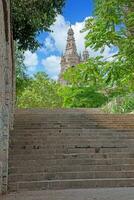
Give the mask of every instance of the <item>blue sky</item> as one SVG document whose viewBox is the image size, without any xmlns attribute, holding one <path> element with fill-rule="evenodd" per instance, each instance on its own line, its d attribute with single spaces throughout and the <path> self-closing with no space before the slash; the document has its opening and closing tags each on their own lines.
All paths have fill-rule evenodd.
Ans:
<svg viewBox="0 0 134 200">
<path fill-rule="evenodd" d="M 86 34 L 87 33 L 80 33 L 84 26 L 85 19 L 92 16 L 93 14 L 94 5 L 93 4 L 93 0 L 66 0 L 66 4 L 63 10 L 62 14 L 57 16 L 56 21 L 51 27 L 51 30 L 54 32 L 46 33 L 44 32 L 37 37 L 40 42 L 43 46 L 40 48 L 34 53 L 27 51 L 25 53 L 25 58 L 24 62 L 25 64 L 28 68 L 28 75 L 32 75 L 39 71 L 44 71 L 53 79 L 57 80 L 60 72 L 60 58 L 62 53 L 64 52 L 66 44 L 67 32 L 69 28 L 69 27 L 71 23 L 75 34 L 75 37 L 78 53 L 81 53 L 84 49 L 84 38 Z M 103 54 L 105 58 L 112 54 L 111 50 L 107 47 Z M 98 52 L 93 52 L 90 48 L 89 51 L 90 56 L 94 56 L 98 55 Z"/>
<path fill-rule="evenodd" d="M 63 15 L 65 18 L 65 19 L 70 21 L 72 25 L 73 24 L 74 24 L 79 21 L 84 21 L 84 19 L 88 16 L 92 16 L 93 10 L 93 0 L 67 0 L 66 3 L 66 5 L 64 9 L 63 10 Z"/>
</svg>

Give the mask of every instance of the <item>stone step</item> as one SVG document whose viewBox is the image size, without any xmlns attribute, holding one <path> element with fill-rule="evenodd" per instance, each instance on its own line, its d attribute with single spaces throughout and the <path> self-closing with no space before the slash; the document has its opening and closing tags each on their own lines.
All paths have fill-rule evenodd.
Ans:
<svg viewBox="0 0 134 200">
<path fill-rule="evenodd" d="M 134 120 L 124 119 L 126 120 L 111 120 L 113 119 L 109 120 L 104 120 L 106 119 L 100 120 L 102 119 L 98 120 L 84 119 L 80 118 L 82 119 L 56 119 L 58 120 L 50 119 L 41 119 L 37 118 L 39 119 L 34 119 L 28 120 L 30 119 L 26 120 L 28 119 L 23 120 L 23 119 L 19 121 L 19 120 L 14 123 L 15 126 L 20 125 L 27 125 L 32 124 L 30 125 L 37 124 L 79 124 L 80 122 L 81 126 L 83 124 L 98 125 L 102 125 L 100 124 L 104 125 L 104 123 L 107 124 L 113 125 L 113 126 L 118 124 L 119 125 L 124 125 L 122 124 L 129 125 L 133 125 Z"/>
<path fill-rule="evenodd" d="M 84 124 L 53 124 L 47 123 L 49 124 L 34 124 L 36 125 L 29 124 L 25 126 L 21 125 L 23 126 L 19 125 L 13 127 L 16 129 L 34 129 L 32 128 L 37 129 L 45 129 L 58 128 L 58 129 L 60 128 L 69 129 L 71 128 L 74 129 L 72 128 L 77 129 L 75 128 L 84 129 L 82 128 L 87 129 L 99 129 L 101 128 L 106 129 L 110 128 L 108 129 L 120 129 L 129 130 L 134 129 L 134 125 L 126 125 L 124 124 L 120 125 L 122 124 L 116 125 L 104 125 L 106 126 L 100 125 Z"/>
<path fill-rule="evenodd" d="M 58 162 L 57 165 L 47 165 L 47 163 L 44 167 L 43 165 L 37 166 L 37 165 L 22 167 L 24 166 L 15 167 L 17 166 L 9 166 L 9 174 L 14 174 L 29 173 L 33 173 L 56 172 L 66 172 L 85 171 L 134 171 L 134 164 L 119 164 L 107 165 L 109 164 L 103 165 L 105 164 L 99 165 L 82 164 L 68 165 L 70 164 L 62 165 L 58 165 Z"/>
<path fill-rule="evenodd" d="M 73 129 L 74 127 L 74 129 L 78 128 L 80 129 L 84 128 L 86 129 L 91 128 L 96 129 L 101 127 L 97 127 L 97 125 L 89 125 L 91 124 L 87 125 L 89 124 L 82 125 L 78 124 L 79 125 L 75 124 L 62 124 L 64 125 L 56 124 L 41 124 L 29 125 L 31 124 L 24 126 L 19 125 L 14 127 L 16 129 L 22 129 L 20 130 L 27 129 L 27 130 L 30 129 L 28 130 L 33 129 L 39 129 L 37 130 L 42 129 L 53 129 L 51 128 L 55 129 L 53 128 L 58 129 L 62 129 L 60 128 L 65 129 L 71 129 L 69 128 Z M 125 130 L 126 129 L 130 129 L 132 127 L 129 127 L 125 126 Z M 119 130 L 121 128 L 124 128 L 123 126 L 118 126 Z"/>
<path fill-rule="evenodd" d="M 41 153 L 37 154 L 33 153 L 34 154 L 22 154 L 10 155 L 9 157 L 9 161 L 24 160 L 22 161 L 29 160 L 36 160 L 38 163 L 38 160 L 42 159 L 46 160 L 55 159 L 67 159 L 76 158 L 80 158 L 85 159 L 83 158 L 89 159 L 91 158 L 98 159 L 119 158 L 134 158 L 134 153 L 127 153 L 123 152 L 125 153 L 98 153 L 100 154 L 96 153 L 89 153 L 91 154 L 85 153 L 81 153 L 65 154 L 39 154 Z"/>
<path fill-rule="evenodd" d="M 20 160 L 19 163 L 16 159 L 16 161 L 9 161 L 9 166 L 12 167 L 14 167 L 12 166 L 19 168 L 26 167 L 30 167 L 40 168 L 40 166 L 56 166 L 60 165 L 62 166 L 71 165 L 75 167 L 75 165 L 108 165 L 116 165 L 121 164 L 119 165 L 128 164 L 134 164 L 134 159 L 132 158 L 118 158 L 96 159 L 92 158 L 88 159 L 84 158 L 80 159 L 76 158 L 70 159 L 52 159 L 46 160 L 42 159 L 38 160 L 38 162 L 35 160 Z"/>
<path fill-rule="evenodd" d="M 15 120 L 15 124 L 20 123 L 21 125 L 23 120 L 24 123 L 31 122 L 29 123 L 36 122 L 34 123 L 49 122 L 66 123 L 78 122 L 83 123 L 87 122 L 90 123 L 90 122 L 93 123 L 97 123 L 95 122 L 102 123 L 114 123 L 112 124 L 121 123 L 122 125 L 123 121 L 125 123 L 131 124 L 134 120 L 134 117 L 133 119 L 131 118 L 119 118 L 113 117 L 115 118 L 109 118 L 102 116 L 102 118 L 98 118 L 98 117 L 96 118 L 92 117 L 94 118 L 87 117 L 83 116 L 85 117 L 73 116 L 72 117 L 70 116 L 66 117 L 62 116 L 61 117 L 57 116 L 52 116 L 48 117 L 50 116 L 42 117 L 38 116 L 34 117 L 27 116 L 23 116 L 23 117 L 16 119 Z"/>
<path fill-rule="evenodd" d="M 9 164 L 9 187 L 10 191 L 32 190 L 53 189 L 83 188 L 98 187 L 103 187 L 134 186 L 134 115 L 113 115 L 96 113 L 96 110 L 84 109 L 68 110 L 64 109 L 50 110 L 44 110 L 40 109 L 36 110 L 32 109 L 27 109 L 23 110 L 17 110 L 15 116 L 14 130 L 10 132 Z"/>
<path fill-rule="evenodd" d="M 72 137 L 70 133 L 68 134 L 64 134 L 60 133 L 56 135 L 56 132 L 55 134 L 51 133 L 41 133 L 33 134 L 27 133 L 23 135 L 22 134 L 14 135 L 10 136 L 10 140 L 11 142 L 27 141 L 31 140 L 32 141 L 48 140 L 59 140 L 57 139 L 64 140 L 77 140 L 75 141 L 82 140 L 86 140 L 87 137 L 87 140 L 97 140 L 95 141 L 102 140 L 126 140 L 130 141 L 131 139 L 133 142 L 134 138 L 134 134 L 102 134 L 94 134 L 86 133 L 82 134 L 80 133 L 76 135 L 77 134 L 72 135 Z"/>
<path fill-rule="evenodd" d="M 10 142 L 16 143 L 21 142 L 30 142 L 28 141 L 34 142 L 39 141 L 37 142 L 44 141 L 49 141 L 51 140 L 53 144 L 53 141 L 59 140 L 63 141 L 65 140 L 69 140 L 67 141 L 72 140 L 79 141 L 79 140 L 83 141 L 87 139 L 88 140 L 97 140 L 95 141 L 104 140 L 115 140 L 119 141 L 117 140 L 125 141 L 123 140 L 129 141 L 133 141 L 134 139 L 134 135 L 117 135 L 113 136 L 107 135 L 87 135 L 87 136 L 85 135 L 81 136 L 83 135 L 78 136 L 72 135 L 74 136 L 66 135 L 67 136 L 59 135 L 55 136 L 51 135 L 39 134 L 30 136 L 29 134 L 25 136 L 21 135 L 16 136 L 18 135 L 16 135 L 13 137 L 10 136 Z"/>
<path fill-rule="evenodd" d="M 47 173 L 37 173 L 19 174 L 14 174 L 9 176 L 9 183 L 11 182 L 28 181 L 35 181 L 52 180 L 57 180 L 76 179 L 89 179 L 106 178 L 134 178 L 134 171 L 99 171 L 86 171 L 84 172 L 65 172 Z"/>
<path fill-rule="evenodd" d="M 117 148 L 113 147 L 114 148 L 110 147 L 111 148 L 107 147 L 102 147 L 104 148 L 99 147 L 87 148 L 89 147 L 77 148 L 60 148 L 54 149 L 56 148 L 42 149 L 38 147 L 40 146 L 36 146 L 32 149 L 25 149 L 25 147 L 21 149 L 18 149 L 16 152 L 16 149 L 10 149 L 10 154 L 16 155 L 21 154 L 25 155 L 28 154 L 36 154 L 34 155 L 41 153 L 39 154 L 44 154 L 49 153 L 47 154 L 62 153 L 66 153 L 64 154 L 70 153 L 68 154 L 73 153 L 99 153 L 97 154 L 102 153 L 127 153 L 125 152 L 130 153 L 134 153 L 134 147 L 132 148 L 121 148 L 115 147 Z"/>
<path fill-rule="evenodd" d="M 117 136 L 115 135 L 120 136 L 124 135 L 128 136 L 130 135 L 133 136 L 134 134 L 134 129 L 132 130 L 125 130 L 127 131 L 122 130 L 118 130 L 104 129 L 71 129 L 62 129 L 56 128 L 58 129 L 54 129 L 50 128 L 52 129 L 14 129 L 14 131 L 10 131 L 10 135 L 13 136 L 34 136 L 43 135 L 62 136 L 62 135 L 65 136 L 98 136 Z"/>
<path fill-rule="evenodd" d="M 14 123 L 15 125 L 19 125 L 36 124 L 49 124 L 47 123 L 54 124 L 68 124 L 66 123 L 74 124 L 78 124 L 78 123 L 82 124 L 86 124 L 86 123 L 90 124 L 94 124 L 94 125 L 103 123 L 116 125 L 117 124 L 121 124 L 125 123 L 126 125 L 128 124 L 133 125 L 134 120 L 126 119 L 122 120 L 124 119 L 97 119 L 81 118 L 62 118 L 64 117 L 60 118 L 52 119 L 52 117 L 50 118 L 43 118 L 37 117 L 39 118 L 32 118 L 15 120 Z"/>
<path fill-rule="evenodd" d="M 52 115 L 57 115 L 61 116 L 62 115 L 66 116 L 71 115 L 82 115 L 86 116 L 84 115 L 93 116 L 99 116 L 116 117 L 120 117 L 124 118 L 128 117 L 129 118 L 133 118 L 133 114 L 113 114 L 103 113 L 99 111 L 101 110 L 89 108 L 87 109 L 76 109 L 78 108 L 72 109 L 73 108 L 69 109 L 65 109 L 61 108 L 63 109 L 51 109 L 53 110 L 47 109 L 34 109 L 24 110 L 26 109 L 16 110 L 15 113 L 16 118 L 18 115 L 19 117 L 24 115 L 26 116 L 30 115 L 31 116 L 35 116 L 37 115 L 42 116 L 40 115 L 46 116 L 50 115 L 54 116 Z"/>
<path fill-rule="evenodd" d="M 81 113 L 85 114 L 87 113 L 94 114 L 92 113 L 96 114 L 94 113 L 99 114 L 103 112 L 100 109 L 96 108 L 78 108 L 72 109 L 74 108 L 68 109 L 70 108 L 65 109 L 67 108 L 50 109 L 44 108 L 46 109 L 39 109 L 35 108 L 37 109 L 16 109 L 15 111 L 15 115 L 19 115 L 28 114 L 26 115 L 31 114 L 29 115 L 34 114 L 34 115 L 36 114 L 40 114 L 38 115 L 44 114 L 42 115 L 49 114 L 58 114 L 56 113 L 60 114 L 58 113 L 63 114 L 61 113 L 66 114 L 72 114 L 70 113 L 75 114 Z"/>
<path fill-rule="evenodd" d="M 43 149 L 47 151 L 48 150 L 54 148 L 55 150 L 59 149 L 63 150 L 76 149 L 99 148 L 109 148 L 107 149 L 114 148 L 125 148 L 123 149 L 130 148 L 128 149 L 134 148 L 133 142 L 115 142 L 117 141 L 109 142 L 111 141 L 107 142 L 108 143 L 101 141 L 103 142 L 96 141 L 95 143 L 95 141 L 91 143 L 92 142 L 78 142 L 80 143 L 73 141 L 72 143 L 70 142 L 69 144 L 63 143 L 64 144 L 55 141 L 55 143 L 45 143 L 47 142 L 40 144 L 35 144 L 31 145 L 29 144 L 21 145 L 17 144 L 13 145 L 11 143 L 10 148 L 12 150 L 16 149 L 16 151 L 19 150 L 23 149 L 27 150 L 38 149 Z"/>
<path fill-rule="evenodd" d="M 107 139 L 99 138 L 101 139 L 95 138 L 97 139 L 79 138 L 70 138 L 68 139 L 67 137 L 63 138 L 58 137 L 53 139 L 51 138 L 42 139 L 44 138 L 35 139 L 37 140 L 31 138 L 31 140 L 29 139 L 28 141 L 27 139 L 23 140 L 15 140 L 10 141 L 10 145 L 11 147 L 14 146 L 18 147 L 27 146 L 27 147 L 35 145 L 44 146 L 49 145 L 51 147 L 52 145 L 57 146 L 55 145 L 61 146 L 66 145 L 64 146 L 73 145 L 90 145 L 91 147 L 94 146 L 98 145 L 103 146 L 103 145 L 106 146 L 106 145 L 110 147 L 111 145 L 114 146 L 118 145 L 119 146 L 129 146 L 129 147 L 133 146 L 134 142 L 134 139 L 120 139 L 115 138 L 111 139 Z"/>
<path fill-rule="evenodd" d="M 63 109 L 58 111 L 58 112 L 54 109 L 50 111 L 51 110 L 47 110 L 47 112 L 45 109 L 40 112 L 41 111 L 35 110 L 37 111 L 33 111 L 29 110 L 28 112 L 24 112 L 22 109 L 20 112 L 15 112 L 15 116 L 20 116 L 18 117 L 23 116 L 38 116 L 36 115 L 43 116 L 49 116 L 53 115 L 52 116 L 56 115 L 60 116 L 64 115 L 62 116 L 76 116 L 74 115 L 79 116 L 88 116 L 93 117 L 98 116 L 98 117 L 100 116 L 111 117 L 109 118 L 114 117 L 120 117 L 124 118 L 128 117 L 129 118 L 133 118 L 133 114 L 117 114 L 101 113 L 94 113 L 90 112 L 91 109 L 92 108 L 88 109 L 89 112 L 81 111 L 83 112 L 78 112 L 78 109 L 76 112 L 76 109 L 73 109 L 69 111 L 69 109 L 63 110 Z"/>
<path fill-rule="evenodd" d="M 73 180 L 75 179 L 65 180 L 59 180 L 43 181 L 39 181 L 23 182 L 13 183 L 9 185 L 9 190 L 12 191 L 17 191 L 35 190 L 39 190 L 62 189 L 67 189 L 72 188 L 70 189 L 83 188 L 89 188 L 106 187 L 133 187 L 134 185 L 134 178 L 115 178 L 117 179 L 111 178 L 113 179 L 79 179 Z"/>
<path fill-rule="evenodd" d="M 38 115 L 34 116 L 28 115 L 17 116 L 19 117 L 15 118 L 15 122 L 20 123 L 23 121 L 26 122 L 30 122 L 34 121 L 36 122 L 34 123 L 43 121 L 56 122 L 67 122 L 78 121 L 85 122 L 83 121 L 96 122 L 110 122 L 121 123 L 125 122 L 126 123 L 130 123 L 134 121 L 134 117 L 129 117 L 113 116 L 113 117 L 105 115 L 94 116 L 90 115 L 80 115 L 76 114 L 78 115 L 41 115 L 43 116 Z"/>
</svg>

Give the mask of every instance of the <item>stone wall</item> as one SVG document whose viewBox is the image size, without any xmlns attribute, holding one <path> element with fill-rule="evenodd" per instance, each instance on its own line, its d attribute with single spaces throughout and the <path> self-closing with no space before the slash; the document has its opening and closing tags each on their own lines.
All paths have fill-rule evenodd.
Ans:
<svg viewBox="0 0 134 200">
<path fill-rule="evenodd" d="M 13 77 L 15 73 L 14 74 L 13 55 L 13 45 L 11 32 L 10 25 L 10 4 L 9 0 L 0 0 L 0 193 L 3 192 L 3 193 L 7 191 L 8 175 L 8 155 L 9 135 L 9 131 L 12 127 L 13 123 L 14 95 L 14 79 Z"/>
</svg>

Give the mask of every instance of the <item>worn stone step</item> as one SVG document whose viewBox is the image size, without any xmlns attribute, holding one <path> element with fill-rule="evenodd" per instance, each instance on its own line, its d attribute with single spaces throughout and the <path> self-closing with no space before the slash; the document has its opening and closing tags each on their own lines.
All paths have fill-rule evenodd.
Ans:
<svg viewBox="0 0 134 200">
<path fill-rule="evenodd" d="M 134 140 L 134 136 L 114 136 L 116 137 L 110 136 L 92 136 L 67 136 L 69 135 L 63 136 L 64 135 L 58 136 L 51 136 L 53 135 L 48 136 L 44 135 L 39 135 L 41 136 L 35 135 L 37 136 L 27 136 L 23 137 L 23 136 L 10 137 L 10 144 L 23 144 L 44 143 L 46 142 L 50 143 L 54 143 L 56 141 L 60 141 L 65 143 L 67 140 L 67 142 L 72 141 L 77 142 L 83 141 L 81 142 L 88 141 L 119 141 L 125 142 L 123 141 L 129 142 L 133 142 Z"/>
<path fill-rule="evenodd" d="M 133 187 L 134 185 L 134 178 L 117 178 L 115 179 L 79 179 L 73 180 L 75 179 L 65 180 L 58 180 L 44 181 L 40 181 L 22 182 L 18 182 L 17 184 L 13 183 L 9 185 L 9 190 L 12 191 L 32 190 L 36 190 L 57 189 L 65 189 L 72 188 L 70 189 L 77 188 L 89 188 L 106 187 Z"/>
<path fill-rule="evenodd" d="M 18 137 L 21 136 L 40 136 L 45 135 L 60 136 L 64 135 L 63 136 L 69 135 L 67 136 L 108 136 L 106 135 L 111 136 L 133 136 L 134 134 L 134 130 L 126 130 L 128 131 L 120 130 L 102 129 L 77 129 L 79 128 L 73 129 L 62 129 L 56 128 L 58 129 L 54 129 L 50 128 L 52 129 L 13 129 L 15 130 L 10 132 L 10 136 Z"/>
<path fill-rule="evenodd" d="M 134 146 L 132 142 L 126 142 L 128 143 L 122 142 L 107 142 L 109 143 L 103 142 L 91 142 L 93 143 L 89 142 L 82 142 L 84 143 L 78 142 L 80 143 L 76 142 L 72 142 L 71 144 L 71 142 L 67 144 L 65 143 L 66 144 L 62 143 L 64 144 L 55 141 L 55 143 L 43 143 L 42 141 L 42 144 L 36 144 L 38 145 L 34 144 L 32 145 L 28 144 L 22 145 L 17 144 L 13 145 L 11 143 L 10 148 L 11 149 L 17 149 L 15 150 L 23 149 L 27 150 L 34 149 L 42 149 L 46 150 L 54 148 L 55 149 L 59 149 L 63 150 L 62 149 L 66 150 L 71 149 L 78 149 L 101 148 L 134 148 Z"/>
<path fill-rule="evenodd" d="M 78 124 L 80 125 L 71 124 L 73 125 L 69 124 L 63 124 L 65 125 L 56 124 L 50 125 L 52 124 L 39 124 L 37 125 L 28 125 L 24 127 L 25 126 L 17 126 L 13 128 L 18 129 L 22 129 L 20 130 L 26 129 L 30 129 L 28 130 L 33 129 L 53 129 L 51 128 L 55 129 L 54 128 L 58 129 L 63 128 L 68 129 L 73 128 L 71 129 L 75 128 L 73 129 L 80 128 L 78 129 L 86 128 L 84 129 L 92 128 L 97 129 L 97 126 L 95 125 L 87 125 L 89 124 L 83 125 Z M 121 128 L 121 127 L 122 126 L 118 127 Z M 127 127 L 126 128 L 127 130 Z M 129 130 L 129 127 L 128 128 Z"/>
<path fill-rule="evenodd" d="M 129 146 L 129 147 L 133 146 L 134 142 L 134 139 L 116 139 L 118 138 L 112 139 L 105 139 L 101 138 L 99 139 L 77 138 L 62 138 L 58 137 L 58 138 L 51 139 L 53 138 L 47 138 L 43 140 L 41 137 L 39 140 L 35 140 L 31 138 L 31 140 L 22 140 L 10 141 L 10 145 L 11 147 L 14 146 L 17 148 L 17 147 L 28 146 L 38 145 L 40 146 L 44 145 L 43 146 L 49 145 L 51 148 L 52 144 L 53 146 L 57 146 L 55 145 L 58 144 L 58 146 L 69 145 L 79 145 L 83 146 L 86 145 L 95 146 L 97 145 L 104 146 L 102 145 L 106 146 L 106 145 L 110 147 L 112 146 L 112 147 L 117 145 L 118 146 Z M 59 144 L 60 142 L 60 145 Z"/>
<path fill-rule="evenodd" d="M 36 119 L 38 120 L 34 119 L 30 119 L 32 120 L 27 120 L 15 121 L 14 126 L 15 127 L 20 126 L 41 125 L 45 125 L 43 124 L 48 125 L 48 124 L 55 125 L 68 125 L 66 124 L 73 125 L 100 125 L 100 126 L 102 125 L 106 126 L 104 125 L 110 125 L 114 126 L 119 125 L 134 126 L 133 123 L 133 121 L 128 121 L 130 120 L 126 121 L 127 120 L 123 121 L 119 121 L 113 122 L 112 120 L 108 121 L 104 120 L 105 121 L 96 120 L 92 121 L 94 120 L 79 119 L 75 120 L 71 119 L 67 120 L 68 119 L 62 120 L 57 120 L 53 121 L 55 120 Z"/>
<path fill-rule="evenodd" d="M 128 118 L 126 119 L 132 119 L 130 120 L 134 119 L 133 114 L 109 114 L 103 113 L 99 114 L 95 113 L 77 112 L 75 112 L 75 110 L 70 112 L 69 113 L 67 109 L 65 112 L 59 111 L 61 112 L 55 112 L 54 110 L 51 112 L 47 111 L 49 112 L 40 112 L 32 113 L 32 111 L 29 111 L 29 113 L 22 113 L 23 112 L 21 109 L 21 113 L 16 113 L 15 114 L 16 119 L 20 119 L 22 117 L 23 119 L 24 115 L 26 117 L 56 117 L 54 116 L 61 117 L 88 117 L 94 119 L 98 118 L 102 119 L 106 118 L 104 119 L 124 119 Z"/>
<path fill-rule="evenodd" d="M 122 120 L 118 121 L 118 120 L 115 121 L 111 120 L 107 121 L 105 120 L 101 121 L 103 120 L 98 120 L 82 119 L 75 119 L 77 120 L 71 119 L 63 119 L 65 120 L 61 119 L 54 120 L 44 119 L 32 119 L 30 120 L 25 120 L 15 121 L 14 125 L 15 127 L 19 126 L 36 125 L 42 124 L 40 125 L 47 124 L 45 125 L 49 124 L 54 125 L 54 124 L 58 125 L 56 124 L 65 125 L 63 124 L 67 125 L 68 124 L 73 125 L 73 124 L 77 125 L 81 124 L 79 125 L 97 125 L 101 126 L 102 124 L 102 127 L 106 125 L 110 125 L 115 126 L 119 125 L 134 126 L 133 121 L 127 120 L 129 121 L 125 120 L 124 121 Z"/>
<path fill-rule="evenodd" d="M 134 129 L 134 128 L 133 124 L 132 126 L 128 125 L 130 126 L 124 124 L 122 125 L 116 125 L 118 126 L 114 125 L 110 126 L 110 125 L 105 126 L 93 125 L 87 124 L 83 125 L 79 124 L 80 125 L 74 124 L 61 124 L 63 125 L 57 124 L 52 124 L 54 125 L 48 124 L 38 124 L 33 125 L 29 125 L 25 126 L 25 127 L 20 125 L 19 127 L 19 125 L 13 128 L 18 129 L 29 129 L 29 130 L 34 128 L 35 129 L 44 129 L 59 128 L 57 129 L 61 128 L 70 129 L 70 128 L 74 129 L 72 128 L 77 129 L 75 128 L 84 129 L 82 128 L 87 129 L 101 129 L 99 128 L 108 129 L 116 129 L 120 130 L 124 129 L 125 130 Z"/>
<path fill-rule="evenodd" d="M 134 153 L 127 153 L 123 152 L 125 153 L 98 153 L 100 154 L 96 153 L 81 153 L 65 154 L 39 154 L 41 153 L 37 154 L 33 153 L 34 154 L 20 154 L 12 155 L 12 153 L 9 157 L 9 161 L 24 160 L 22 161 L 29 160 L 36 160 L 38 163 L 38 160 L 42 159 L 46 160 L 55 159 L 64 159 L 79 158 L 83 158 L 81 159 L 88 158 L 103 159 L 112 158 L 110 159 L 115 158 L 134 158 Z"/>
<path fill-rule="evenodd" d="M 74 121 L 82 119 L 83 120 L 99 121 L 106 121 L 106 122 L 110 121 L 114 122 L 115 121 L 119 122 L 126 121 L 132 122 L 134 119 L 133 113 L 132 115 L 123 115 L 125 114 L 117 115 L 118 114 L 112 115 L 113 114 L 105 115 L 107 114 L 101 115 L 96 115 L 90 114 L 92 115 L 78 113 L 74 114 L 68 114 L 62 113 L 64 114 L 40 114 L 30 115 L 24 114 L 26 115 L 15 115 L 15 120 L 16 122 L 20 122 L 22 120 L 26 121 L 31 121 L 32 119 L 36 120 L 42 120 L 57 121 L 58 119 L 62 121 L 66 120 L 66 119 L 70 121 L 70 119 L 74 120 Z"/>
<path fill-rule="evenodd" d="M 61 115 L 65 116 L 70 115 L 79 115 L 96 116 L 102 116 L 111 117 L 109 118 L 114 117 L 120 117 L 124 118 L 129 117 L 127 118 L 131 118 L 134 116 L 131 114 L 113 114 L 103 113 L 98 109 L 86 108 L 86 109 L 84 108 L 80 109 L 82 108 L 77 109 L 79 108 L 71 109 L 73 108 L 69 109 L 70 108 L 65 109 L 61 108 L 63 109 L 24 109 L 16 110 L 15 112 L 15 116 L 29 116 L 27 115 L 34 116 L 39 115 L 39 116 L 43 115 L 43 116 L 47 115 L 46 116 L 50 115 L 54 116 L 52 115 Z"/>
<path fill-rule="evenodd" d="M 46 160 L 42 159 L 38 160 L 38 162 L 35 160 L 28 160 L 24 161 L 24 160 L 17 162 L 19 161 L 10 161 L 9 164 L 11 167 L 14 166 L 18 168 L 21 167 L 35 167 L 40 168 L 40 166 L 53 166 L 62 165 L 60 166 L 70 165 L 74 166 L 79 164 L 80 165 L 116 165 L 121 164 L 119 165 L 128 164 L 134 164 L 134 159 L 132 158 L 118 158 L 96 159 L 92 158 L 88 159 L 84 158 L 86 159 L 70 158 L 72 159 L 52 159 Z"/>
<path fill-rule="evenodd" d="M 37 146 L 33 147 L 35 148 L 29 149 L 25 149 L 25 147 L 21 149 L 18 149 L 16 152 L 16 149 L 10 149 L 10 154 L 16 155 L 21 154 L 32 154 L 34 153 L 35 155 L 40 153 L 41 154 L 49 153 L 47 154 L 61 153 L 66 153 L 64 154 L 71 153 L 99 153 L 97 154 L 102 153 L 127 153 L 125 152 L 130 153 L 134 153 L 134 147 L 132 148 L 120 148 L 120 147 L 115 148 L 109 147 L 111 148 L 107 147 L 103 148 L 99 147 L 87 148 L 89 147 L 77 148 L 60 148 L 54 149 L 56 148 L 46 149 L 41 149 Z"/>
<path fill-rule="evenodd" d="M 134 171 L 100 171 L 86 171 L 84 172 L 65 172 L 47 173 L 37 173 L 19 174 L 14 174 L 9 176 L 9 183 L 11 182 L 28 181 L 35 181 L 52 180 L 57 180 L 76 179 L 86 179 L 109 178 L 134 178 Z"/>
<path fill-rule="evenodd" d="M 88 165 L 90 164 L 84 165 L 77 164 L 75 165 L 60 165 L 56 164 L 58 165 L 48 165 L 42 166 L 42 165 L 38 167 L 37 166 L 17 167 L 13 166 L 9 166 L 9 174 L 14 174 L 27 173 L 31 173 L 52 172 L 66 172 L 71 171 L 69 172 L 82 171 L 133 171 L 134 169 L 134 164 L 123 164 L 107 165 Z"/>
</svg>

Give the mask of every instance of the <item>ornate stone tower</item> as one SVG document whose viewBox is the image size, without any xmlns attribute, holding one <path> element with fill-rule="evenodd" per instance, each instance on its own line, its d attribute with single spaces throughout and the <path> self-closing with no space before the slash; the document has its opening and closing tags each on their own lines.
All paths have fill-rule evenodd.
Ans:
<svg viewBox="0 0 134 200">
<path fill-rule="evenodd" d="M 89 56 L 89 52 L 85 49 L 83 52 L 83 60 L 84 62 L 88 60 Z"/>
<path fill-rule="evenodd" d="M 61 60 L 61 70 L 59 78 L 59 82 L 62 84 L 67 84 L 67 83 L 63 78 L 62 76 L 65 71 L 70 67 L 74 67 L 78 64 L 82 62 L 88 61 L 86 60 L 89 58 L 89 54 L 88 50 L 85 49 L 83 52 L 82 57 L 80 53 L 80 55 L 78 55 L 76 46 L 75 42 L 74 33 L 73 29 L 70 27 L 68 31 L 67 39 L 67 43 L 64 55 L 62 55 Z"/>
<path fill-rule="evenodd" d="M 81 61 L 81 57 L 78 55 L 76 46 L 75 42 L 74 33 L 73 29 L 70 27 L 68 31 L 67 42 L 66 49 L 64 54 L 61 58 L 61 71 L 59 79 L 59 82 L 62 84 L 66 84 L 66 82 L 62 77 L 62 75 L 68 67 L 75 67 L 75 65 L 79 64 Z"/>
</svg>

